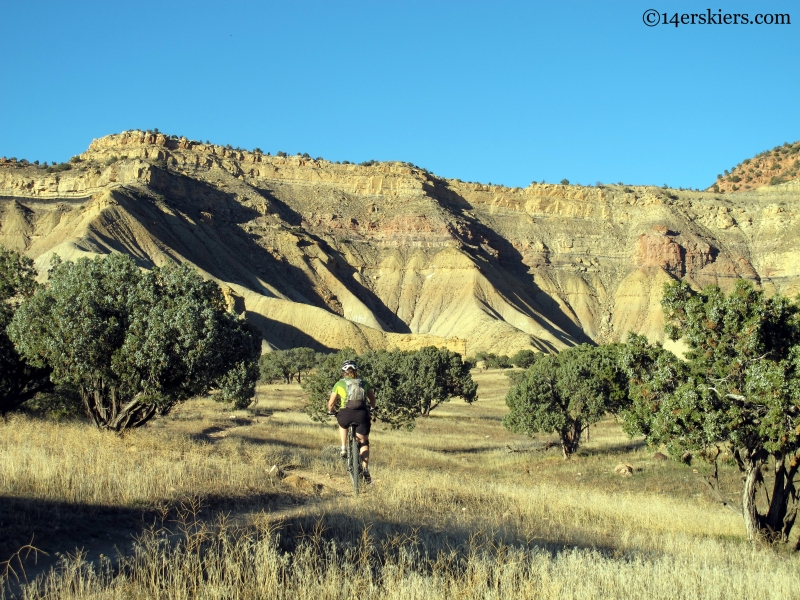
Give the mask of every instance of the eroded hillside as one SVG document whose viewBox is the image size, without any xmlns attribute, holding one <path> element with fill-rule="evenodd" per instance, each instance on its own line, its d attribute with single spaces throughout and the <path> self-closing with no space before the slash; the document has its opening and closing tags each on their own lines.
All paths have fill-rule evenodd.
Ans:
<svg viewBox="0 0 800 600">
<path fill-rule="evenodd" d="M 787 181 L 800 179 L 800 141 L 791 144 L 787 142 L 770 150 L 762 152 L 752 158 L 745 159 L 729 172 L 725 170 L 724 174 L 718 174 L 716 182 L 710 187 L 708 191 L 723 192 L 735 192 L 741 190 L 745 191 L 767 185 L 778 185 Z"/>
<path fill-rule="evenodd" d="M 67 259 L 116 251 L 130 253 L 145 267 L 171 260 L 189 261 L 227 288 L 230 298 L 263 333 L 266 344 L 279 348 L 302 345 L 324 348 L 413 347 L 433 343 L 471 354 L 480 350 L 508 353 L 527 347 L 548 351 L 589 340 L 613 342 L 633 330 L 660 340 L 663 322 L 659 302 L 663 283 L 679 276 L 699 287 L 713 282 L 727 288 L 735 277 L 749 278 L 768 290 L 793 295 L 800 292 L 797 227 L 800 184 L 793 182 L 732 194 L 678 191 L 651 187 L 534 185 L 524 189 L 449 181 L 406 163 L 341 164 L 305 157 L 278 157 L 137 131 L 99 138 L 65 170 L 0 161 L 0 244 L 25 252 L 45 272 L 52 252 Z"/>
</svg>

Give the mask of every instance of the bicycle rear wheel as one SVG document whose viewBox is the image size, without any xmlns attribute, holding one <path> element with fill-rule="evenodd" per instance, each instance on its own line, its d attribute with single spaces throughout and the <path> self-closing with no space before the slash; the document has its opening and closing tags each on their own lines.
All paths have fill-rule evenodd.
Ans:
<svg viewBox="0 0 800 600">
<path fill-rule="evenodd" d="M 355 432 L 355 426 L 351 425 L 348 429 L 348 469 L 351 479 L 355 496 L 358 497 L 359 487 L 359 482 L 361 475 L 361 470 L 359 449 Z"/>
</svg>

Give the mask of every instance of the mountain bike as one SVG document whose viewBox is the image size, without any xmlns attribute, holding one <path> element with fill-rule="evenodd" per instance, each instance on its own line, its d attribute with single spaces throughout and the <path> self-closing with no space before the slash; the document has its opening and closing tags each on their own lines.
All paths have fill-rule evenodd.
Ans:
<svg viewBox="0 0 800 600">
<path fill-rule="evenodd" d="M 363 472 L 362 463 L 360 457 L 359 447 L 356 435 L 356 431 L 357 423 L 351 423 L 348 427 L 347 431 L 346 456 L 346 464 L 347 470 L 353 485 L 354 496 L 358 498 L 359 488 L 363 480 Z"/>
<path fill-rule="evenodd" d="M 353 486 L 354 496 L 358 498 L 359 487 L 366 484 L 366 480 L 360 455 L 360 449 L 356 435 L 356 429 L 359 424 L 354 422 L 349 424 L 347 430 L 345 463 L 347 471 Z M 329 412 L 328 416 L 335 416 L 336 412 Z"/>
</svg>

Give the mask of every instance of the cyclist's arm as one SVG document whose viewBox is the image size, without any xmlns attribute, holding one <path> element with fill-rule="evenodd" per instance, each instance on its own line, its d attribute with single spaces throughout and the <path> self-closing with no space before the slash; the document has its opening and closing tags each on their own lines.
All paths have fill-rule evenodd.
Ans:
<svg viewBox="0 0 800 600">
<path fill-rule="evenodd" d="M 367 396 L 369 400 L 371 408 L 375 408 L 376 404 L 376 400 L 374 390 L 371 389 L 367 392 Z"/>
<path fill-rule="evenodd" d="M 333 412 L 339 399 L 337 392 L 333 391 L 330 396 L 329 400 L 328 405 L 329 412 Z"/>
</svg>

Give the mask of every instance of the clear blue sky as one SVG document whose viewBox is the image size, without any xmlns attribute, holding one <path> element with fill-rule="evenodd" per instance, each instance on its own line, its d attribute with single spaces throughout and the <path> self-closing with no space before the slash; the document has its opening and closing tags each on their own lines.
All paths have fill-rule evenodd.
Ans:
<svg viewBox="0 0 800 600">
<path fill-rule="evenodd" d="M 762 150 L 800 139 L 800 2 L 789 0 L 734 2 L 655 0 L 614 2 L 460 2 L 370 1 L 150 2 L 69 2 L 4 0 L 0 24 L 0 155 L 59 162 L 84 150 L 93 138 L 133 128 L 159 128 L 162 132 L 266 151 L 306 152 L 332 160 L 399 160 L 413 162 L 443 176 L 523 187 L 534 181 L 622 182 L 702 188 L 712 184 L 717 173 Z M 791 26 L 728 25 L 644 26 L 642 15 L 647 8 L 669 13 L 759 13 L 790 13 Z"/>
</svg>

